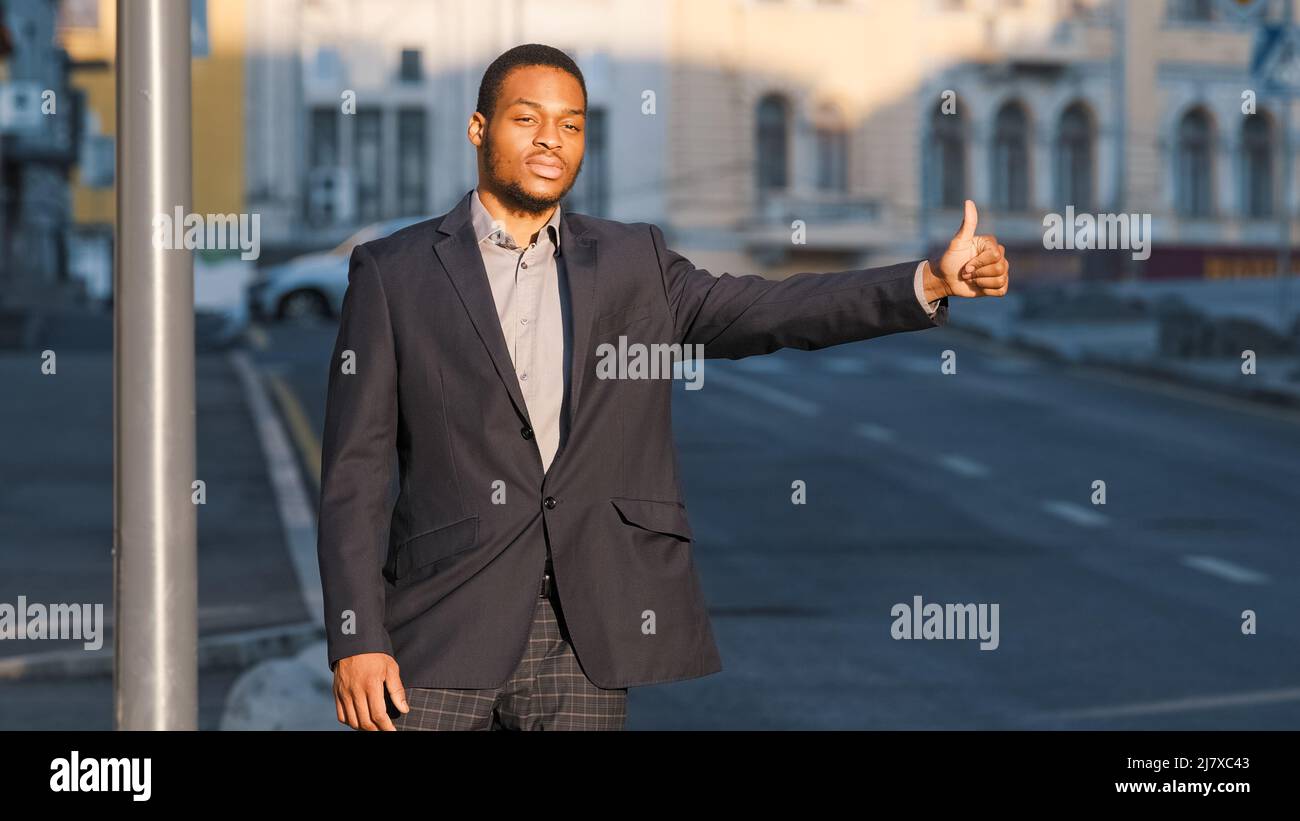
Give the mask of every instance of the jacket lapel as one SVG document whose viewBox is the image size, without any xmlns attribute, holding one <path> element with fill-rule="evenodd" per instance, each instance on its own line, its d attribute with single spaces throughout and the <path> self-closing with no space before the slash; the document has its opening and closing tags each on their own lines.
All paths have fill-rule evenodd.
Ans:
<svg viewBox="0 0 1300 821">
<path fill-rule="evenodd" d="M 526 406 L 504 338 L 488 278 L 477 243 L 470 214 L 471 189 L 442 221 L 438 229 L 441 236 L 434 243 L 434 250 L 457 291 L 473 323 L 479 337 L 489 353 L 499 376 L 506 388 L 519 415 L 531 425 Z"/>
<path fill-rule="evenodd" d="M 585 364 L 590 346 L 596 300 L 596 268 L 597 246 L 595 237 L 586 235 L 587 227 L 583 219 L 571 219 L 568 210 L 561 212 L 560 246 L 568 281 L 573 337 L 573 349 L 570 353 L 570 394 L 569 409 L 570 437 L 574 435 L 573 425 L 579 405 L 582 387 L 587 370 Z"/>
</svg>

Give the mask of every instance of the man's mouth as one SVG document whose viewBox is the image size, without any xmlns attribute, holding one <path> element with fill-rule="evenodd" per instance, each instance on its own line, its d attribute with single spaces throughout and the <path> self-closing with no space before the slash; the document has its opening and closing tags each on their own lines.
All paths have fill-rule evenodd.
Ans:
<svg viewBox="0 0 1300 821">
<path fill-rule="evenodd" d="M 544 157 L 535 157 L 526 161 L 526 165 L 533 173 L 544 178 L 552 180 L 559 179 L 563 173 L 563 165 L 557 160 Z"/>
</svg>

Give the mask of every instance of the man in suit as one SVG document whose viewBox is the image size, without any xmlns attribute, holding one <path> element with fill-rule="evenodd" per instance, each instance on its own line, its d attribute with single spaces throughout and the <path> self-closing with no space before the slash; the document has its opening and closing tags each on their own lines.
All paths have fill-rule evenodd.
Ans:
<svg viewBox="0 0 1300 821">
<path fill-rule="evenodd" d="M 945 324 L 949 297 L 1001 296 L 1007 290 L 1007 262 L 996 238 L 976 235 L 974 203 L 943 257 L 872 269 L 798 274 L 783 280 L 705 272 L 669 248 L 658 226 L 600 219 L 559 209 L 582 166 L 586 87 L 578 67 L 561 51 L 534 43 L 509 50 L 488 66 L 467 133 L 477 150 L 479 183 L 448 213 L 355 248 L 330 372 L 323 440 L 318 552 L 337 719 L 356 729 L 623 729 L 627 687 L 701 677 L 722 670 L 693 558 L 693 537 L 682 494 L 671 430 L 671 379 L 605 378 L 597 369 L 597 352 L 626 343 L 701 345 L 704 358 L 741 358 L 788 348 L 812 349 Z M 397 455 L 401 489 L 391 512 L 387 507 L 393 453 Z"/>
</svg>

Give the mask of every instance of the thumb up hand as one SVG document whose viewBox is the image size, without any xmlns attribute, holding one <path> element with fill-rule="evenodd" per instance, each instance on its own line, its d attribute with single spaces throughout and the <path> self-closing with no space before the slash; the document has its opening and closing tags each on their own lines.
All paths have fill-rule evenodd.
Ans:
<svg viewBox="0 0 1300 821">
<path fill-rule="evenodd" d="M 975 297 L 1004 295 L 1008 289 L 1009 265 L 1005 257 L 1005 249 L 993 235 L 976 235 L 978 213 L 974 201 L 966 200 L 962 225 L 937 263 L 929 262 L 925 275 L 926 298 L 936 299 L 942 296 Z"/>
</svg>

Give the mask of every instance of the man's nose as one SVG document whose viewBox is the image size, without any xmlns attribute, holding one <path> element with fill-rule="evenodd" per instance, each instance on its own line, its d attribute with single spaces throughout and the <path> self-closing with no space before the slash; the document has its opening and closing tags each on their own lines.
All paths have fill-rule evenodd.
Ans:
<svg viewBox="0 0 1300 821">
<path fill-rule="evenodd" d="M 535 140 L 535 144 L 542 146 L 550 150 L 558 148 L 561 144 L 559 132 L 555 125 L 553 124 L 543 126 L 539 131 Z"/>
</svg>

